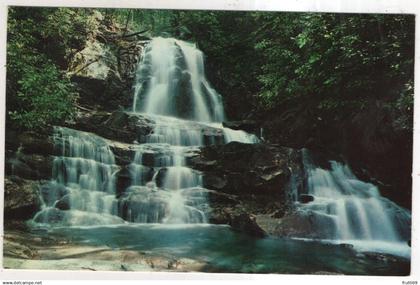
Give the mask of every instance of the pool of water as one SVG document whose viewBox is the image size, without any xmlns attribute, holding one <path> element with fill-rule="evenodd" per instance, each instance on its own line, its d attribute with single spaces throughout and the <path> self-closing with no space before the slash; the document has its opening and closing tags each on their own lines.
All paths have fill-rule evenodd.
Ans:
<svg viewBox="0 0 420 285">
<path fill-rule="evenodd" d="M 182 258 L 190 258 L 209 264 L 203 271 L 214 272 L 278 273 L 307 274 L 321 272 L 333 272 L 345 274 L 368 275 L 405 275 L 409 273 L 410 262 L 408 258 L 386 259 L 369 257 L 348 247 L 323 243 L 314 241 L 270 238 L 258 239 L 232 231 L 230 227 L 217 225 L 195 225 L 127 224 L 128 225 L 88 227 L 74 227 L 52 228 L 46 230 L 34 229 L 38 234 L 45 234 L 69 239 L 76 243 L 101 246 L 106 245 L 116 250 L 121 249 L 127 249 Z"/>
</svg>

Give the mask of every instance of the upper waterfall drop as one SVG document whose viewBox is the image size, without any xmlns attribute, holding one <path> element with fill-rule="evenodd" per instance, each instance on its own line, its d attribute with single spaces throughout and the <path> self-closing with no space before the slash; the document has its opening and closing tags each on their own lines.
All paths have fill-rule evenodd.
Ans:
<svg viewBox="0 0 420 285">
<path fill-rule="evenodd" d="M 137 71 L 132 112 L 143 112 L 149 114 L 169 116 L 203 122 L 220 122 L 224 120 L 224 110 L 221 96 L 213 89 L 205 77 L 204 66 L 204 58 L 203 54 L 194 44 L 172 38 L 157 37 L 152 39 L 145 49 Z"/>
</svg>

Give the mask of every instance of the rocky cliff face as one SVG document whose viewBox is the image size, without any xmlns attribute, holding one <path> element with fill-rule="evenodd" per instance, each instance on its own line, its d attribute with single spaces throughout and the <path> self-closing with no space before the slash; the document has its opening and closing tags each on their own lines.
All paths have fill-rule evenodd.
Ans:
<svg viewBox="0 0 420 285">
<path fill-rule="evenodd" d="M 112 111 L 119 107 L 122 108 L 129 106 L 132 99 L 132 86 L 136 71 L 137 64 L 140 59 L 144 47 L 147 42 L 147 37 L 139 35 L 135 36 L 130 36 L 133 31 L 128 31 L 117 23 L 114 22 L 108 23 L 101 13 L 97 12 L 92 16 L 92 21 L 96 26 L 92 29 L 91 33 L 82 50 L 75 54 L 69 64 L 67 71 L 73 82 L 78 87 L 79 97 L 79 104 L 93 110 L 101 110 Z"/>
</svg>

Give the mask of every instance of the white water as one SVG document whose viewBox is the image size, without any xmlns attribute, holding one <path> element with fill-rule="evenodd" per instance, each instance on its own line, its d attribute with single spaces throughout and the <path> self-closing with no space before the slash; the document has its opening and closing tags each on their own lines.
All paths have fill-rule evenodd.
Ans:
<svg viewBox="0 0 420 285">
<path fill-rule="evenodd" d="M 153 132 L 146 137 L 143 144 L 136 143 L 136 150 L 132 161 L 128 168 L 131 184 L 127 189 L 119 189 L 117 194 L 116 174 L 121 168 L 115 164 L 115 158 L 106 140 L 96 135 L 65 128 L 57 128 L 55 132 L 55 143 L 61 154 L 55 158 L 52 180 L 45 186 L 41 196 L 44 200 L 44 207 L 34 218 L 34 222 L 52 224 L 59 226 L 87 226 L 122 223 L 126 221 L 138 223 L 159 223 L 170 224 L 207 223 L 205 212 L 209 208 L 206 196 L 207 190 L 202 187 L 202 177 L 200 173 L 188 167 L 186 161 L 189 155 L 197 151 L 200 146 L 238 141 L 246 143 L 259 142 L 255 136 L 242 131 L 223 128 L 221 123 L 224 118 L 224 112 L 221 96 L 211 87 L 204 74 L 204 63 L 203 54 L 192 44 L 173 39 L 155 38 L 148 45 L 139 64 L 131 114 L 136 116 L 140 112 L 155 122 Z"/>
<path fill-rule="evenodd" d="M 34 222 L 47 223 L 62 223 L 68 225 L 112 224 L 124 222 L 116 216 L 117 212 L 117 201 L 115 197 L 116 183 L 115 175 L 119 168 L 115 163 L 114 155 L 105 140 L 95 135 L 66 128 L 56 128 L 54 138 L 56 146 L 60 151 L 60 155 L 55 157 L 53 164 L 53 176 L 49 184 L 43 186 L 42 195 L 44 207 L 34 218 Z M 65 205 L 69 210 L 62 211 L 56 210 L 60 203 Z"/>
<path fill-rule="evenodd" d="M 135 112 L 143 112 L 149 114 L 156 114 L 207 122 L 218 121 L 224 121 L 224 111 L 221 97 L 210 85 L 205 77 L 204 68 L 204 58 L 202 52 L 196 48 L 194 44 L 189 43 L 171 38 L 166 38 L 158 37 L 153 39 L 144 51 L 143 59 L 138 69 L 132 110 Z"/>
<path fill-rule="evenodd" d="M 348 166 L 334 161 L 330 161 L 331 169 L 329 170 L 318 167 L 313 164 L 306 149 L 303 153 L 305 171 L 307 176 L 307 194 L 312 195 L 315 200 L 308 203 L 297 203 L 299 211 L 311 216 L 321 238 L 328 240 L 332 240 L 342 243 L 350 243 L 361 249 L 378 251 L 382 251 L 393 253 L 398 252 L 405 257 L 410 251 L 406 241 L 411 237 L 409 232 L 411 215 L 409 211 L 400 207 L 391 201 L 381 196 L 378 189 L 375 185 L 361 181 L 354 175 Z"/>
<path fill-rule="evenodd" d="M 146 143 L 137 149 L 135 157 L 130 167 L 131 179 L 130 194 L 126 198 L 126 204 L 133 200 L 134 195 L 141 205 L 131 209 L 126 219 L 137 222 L 177 224 L 206 222 L 205 210 L 209 207 L 206 198 L 206 190 L 202 186 L 202 179 L 201 174 L 186 166 L 186 156 L 200 146 L 238 141 L 248 143 L 255 143 L 259 140 L 254 136 L 243 131 L 224 128 L 221 123 L 224 119 L 224 111 L 221 97 L 210 85 L 205 77 L 203 53 L 192 44 L 171 38 L 163 38 L 159 37 L 153 39 L 146 48 L 138 68 L 132 112 L 149 116 L 156 124 L 153 133 L 146 138 Z"/>
</svg>

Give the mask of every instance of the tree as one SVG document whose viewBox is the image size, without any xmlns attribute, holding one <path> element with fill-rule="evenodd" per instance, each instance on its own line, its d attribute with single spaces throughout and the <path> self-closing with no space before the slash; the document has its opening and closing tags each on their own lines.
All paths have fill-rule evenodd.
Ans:
<svg viewBox="0 0 420 285">
<path fill-rule="evenodd" d="M 36 8 L 14 7 L 9 9 L 7 57 L 7 85 L 8 123 L 20 128 L 41 130 L 50 124 L 59 124 L 72 117 L 74 110 L 73 104 L 76 97 L 74 88 L 64 71 L 72 55 L 82 48 L 88 35 L 88 16 L 90 12 L 84 9 L 77 10 L 65 8 Z"/>
</svg>

